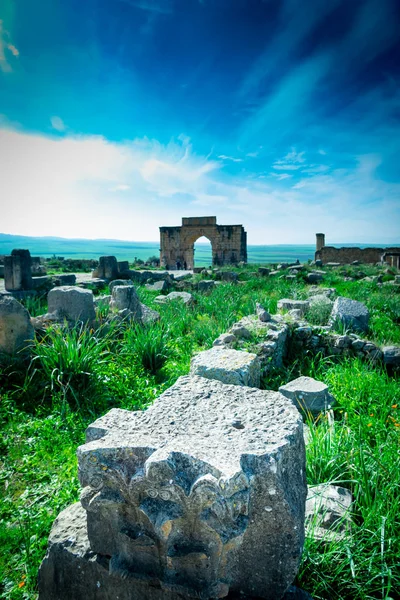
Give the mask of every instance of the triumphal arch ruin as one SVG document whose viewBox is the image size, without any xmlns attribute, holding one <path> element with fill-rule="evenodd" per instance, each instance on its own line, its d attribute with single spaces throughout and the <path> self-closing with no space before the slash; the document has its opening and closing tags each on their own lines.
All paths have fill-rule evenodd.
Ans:
<svg viewBox="0 0 400 600">
<path fill-rule="evenodd" d="M 166 227 L 160 227 L 160 263 L 164 268 L 175 269 L 179 264 L 183 269 L 184 265 L 189 269 L 194 268 L 194 245 L 197 239 L 204 236 L 211 242 L 212 250 L 212 262 L 214 266 L 233 264 L 247 261 L 247 234 L 242 225 L 217 225 L 215 216 L 209 217 L 198 217 L 182 218 L 182 226 Z"/>
</svg>

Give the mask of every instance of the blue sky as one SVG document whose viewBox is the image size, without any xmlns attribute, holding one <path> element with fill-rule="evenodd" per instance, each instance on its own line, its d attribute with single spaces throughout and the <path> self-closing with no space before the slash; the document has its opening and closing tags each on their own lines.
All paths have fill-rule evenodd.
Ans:
<svg viewBox="0 0 400 600">
<path fill-rule="evenodd" d="M 42 0 L 39 4 L 26 0 L 3 0 L 0 10 L 0 172 L 1 233 L 141 240 L 157 240 L 159 226 L 180 224 L 180 217 L 215 214 L 221 224 L 243 223 L 250 243 L 312 243 L 316 231 L 325 231 L 328 242 L 400 242 L 400 7 L 398 0 L 90 0 Z"/>
</svg>

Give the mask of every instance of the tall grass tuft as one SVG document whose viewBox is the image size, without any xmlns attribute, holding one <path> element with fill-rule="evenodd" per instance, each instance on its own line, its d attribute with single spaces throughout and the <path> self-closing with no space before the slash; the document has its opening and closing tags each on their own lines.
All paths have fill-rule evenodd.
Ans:
<svg viewBox="0 0 400 600">
<path fill-rule="evenodd" d="M 34 369 L 34 377 L 41 379 L 44 383 L 44 391 L 57 395 L 72 408 L 84 411 L 93 411 L 101 398 L 100 383 L 98 372 L 99 367 L 106 359 L 108 352 L 108 335 L 103 336 L 101 330 L 95 332 L 82 325 L 70 329 L 54 327 L 48 329 L 46 335 L 41 341 L 37 341 L 33 349 L 34 356 L 31 363 L 31 369 Z M 84 405 L 81 404 L 84 398 Z"/>
<path fill-rule="evenodd" d="M 124 341 L 124 352 L 130 354 L 134 360 L 138 361 L 149 373 L 156 375 L 162 368 L 165 364 L 170 354 L 170 350 L 168 345 L 169 337 L 169 328 L 159 322 L 153 322 L 144 326 L 136 325 L 126 330 Z"/>
</svg>

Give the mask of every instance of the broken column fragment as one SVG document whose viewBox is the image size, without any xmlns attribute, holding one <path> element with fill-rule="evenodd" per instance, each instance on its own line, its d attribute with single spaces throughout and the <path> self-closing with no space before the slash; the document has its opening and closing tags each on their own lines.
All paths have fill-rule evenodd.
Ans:
<svg viewBox="0 0 400 600">
<path fill-rule="evenodd" d="M 304 540 L 304 513 L 306 496 L 304 443 L 301 418 L 296 408 L 279 393 L 231 385 L 199 377 L 182 377 L 144 412 L 131 412 L 115 408 L 87 429 L 87 443 L 78 449 L 79 475 L 82 487 L 81 503 L 87 512 L 87 534 L 90 550 L 85 555 L 90 563 L 103 566 L 99 589 L 93 584 L 74 591 L 74 600 L 108 600 L 123 579 L 130 590 L 129 598 L 141 600 L 199 598 L 229 598 L 231 593 L 275 600 L 281 599 L 297 574 Z M 59 551 L 62 539 L 52 540 L 40 574 L 40 600 L 57 597 L 65 599 L 58 587 L 67 583 L 63 574 L 67 568 L 71 579 L 76 568 L 76 578 L 84 579 L 84 558 Z"/>
</svg>

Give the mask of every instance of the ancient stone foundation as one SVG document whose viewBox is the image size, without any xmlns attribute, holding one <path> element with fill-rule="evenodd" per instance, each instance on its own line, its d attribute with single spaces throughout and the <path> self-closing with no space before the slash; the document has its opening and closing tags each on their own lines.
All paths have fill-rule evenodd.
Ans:
<svg viewBox="0 0 400 600">
<path fill-rule="evenodd" d="M 86 444 L 78 448 L 79 476 L 82 487 L 81 504 L 66 509 L 55 522 L 49 542 L 49 549 L 40 569 L 39 600 L 168 600 L 232 598 L 282 599 L 297 574 L 304 540 L 304 515 L 306 494 L 304 441 L 301 417 L 294 405 L 280 394 L 193 376 L 182 377 L 144 413 L 114 409 L 91 425 L 87 431 Z"/>
<path fill-rule="evenodd" d="M 194 268 L 194 244 L 198 238 L 204 236 L 210 240 L 212 248 L 212 259 L 213 265 L 221 265 L 236 264 L 242 261 L 247 263 L 247 235 L 242 225 L 217 225 L 215 217 L 182 218 L 182 226 L 172 227 L 160 227 L 160 264 L 166 269 L 174 269 L 179 266 L 190 269 Z"/>
</svg>

